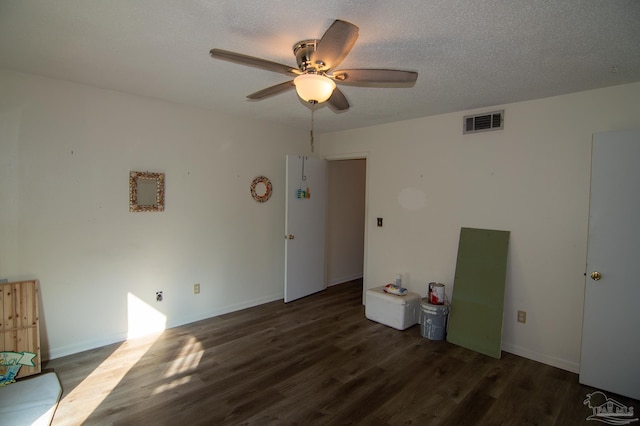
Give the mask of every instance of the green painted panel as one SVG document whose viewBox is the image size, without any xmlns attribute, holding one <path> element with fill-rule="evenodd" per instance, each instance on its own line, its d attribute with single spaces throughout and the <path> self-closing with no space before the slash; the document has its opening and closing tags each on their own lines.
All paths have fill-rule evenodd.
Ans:
<svg viewBox="0 0 640 426">
<path fill-rule="evenodd" d="M 484 229 L 461 228 L 456 268 L 447 336 L 449 342 L 459 345 L 496 358 L 501 357 L 501 343 L 508 250 L 510 232 Z"/>
</svg>

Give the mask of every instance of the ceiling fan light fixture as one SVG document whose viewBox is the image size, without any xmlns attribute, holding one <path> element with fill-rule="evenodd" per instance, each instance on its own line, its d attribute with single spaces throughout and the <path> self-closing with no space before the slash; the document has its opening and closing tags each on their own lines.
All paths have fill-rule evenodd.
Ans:
<svg viewBox="0 0 640 426">
<path fill-rule="evenodd" d="M 299 97 L 308 102 L 314 102 L 321 103 L 327 101 L 331 96 L 336 86 L 335 82 L 331 79 L 325 76 L 309 73 L 311 74 L 303 74 L 298 76 L 293 80 L 296 87 L 296 91 Z"/>
</svg>

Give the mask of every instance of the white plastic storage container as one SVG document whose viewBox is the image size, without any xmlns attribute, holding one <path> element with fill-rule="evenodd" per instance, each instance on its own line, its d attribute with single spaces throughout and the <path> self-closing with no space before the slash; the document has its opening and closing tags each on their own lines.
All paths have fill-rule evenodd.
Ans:
<svg viewBox="0 0 640 426">
<path fill-rule="evenodd" d="M 399 330 L 403 330 L 418 323 L 420 316 L 420 310 L 421 296 L 416 293 L 408 292 L 402 296 L 385 293 L 382 286 L 371 289 L 366 291 L 366 301 L 365 312 L 366 318 L 394 328 Z"/>
</svg>

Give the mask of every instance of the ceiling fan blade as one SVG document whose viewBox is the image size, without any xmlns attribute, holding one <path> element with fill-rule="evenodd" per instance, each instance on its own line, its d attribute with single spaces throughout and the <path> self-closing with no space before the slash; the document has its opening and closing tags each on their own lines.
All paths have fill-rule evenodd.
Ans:
<svg viewBox="0 0 640 426">
<path fill-rule="evenodd" d="M 295 87 L 293 80 L 285 82 L 260 90 L 247 96 L 248 99 L 255 100 L 259 100 L 282 93 Z"/>
<path fill-rule="evenodd" d="M 330 108 L 337 112 L 348 110 L 350 106 L 349 103 L 343 93 L 336 87 L 333 92 L 331 96 L 327 101 Z"/>
<path fill-rule="evenodd" d="M 312 64 L 318 64 L 318 62 L 324 64 L 323 69 L 331 69 L 340 64 L 350 51 L 357 40 L 359 28 L 353 24 L 340 20 L 335 20 L 331 26 L 326 31 L 321 39 L 318 43 L 316 51 L 311 56 L 311 60 Z"/>
<path fill-rule="evenodd" d="M 336 70 L 333 74 L 334 79 L 339 82 L 349 84 L 349 83 L 358 84 L 393 84 L 412 85 L 417 81 L 418 73 L 410 71 L 383 69 L 349 69 L 345 70 Z"/>
<path fill-rule="evenodd" d="M 291 75 L 298 75 L 302 72 L 296 68 L 286 65 L 246 55 L 220 49 L 215 48 L 210 50 L 210 55 L 214 58 L 263 69 L 266 70 Z"/>
</svg>

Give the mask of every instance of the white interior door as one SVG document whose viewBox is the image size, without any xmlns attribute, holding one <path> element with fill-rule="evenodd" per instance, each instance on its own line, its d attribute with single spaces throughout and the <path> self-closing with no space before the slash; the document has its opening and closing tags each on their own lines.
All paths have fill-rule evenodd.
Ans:
<svg viewBox="0 0 640 426">
<path fill-rule="evenodd" d="M 325 227 L 326 205 L 326 161 L 317 158 L 300 156 L 286 156 L 285 234 L 285 258 L 284 301 L 289 302 L 326 289 L 325 278 Z"/>
<path fill-rule="evenodd" d="M 640 131 L 594 133 L 592 160 L 590 209 L 586 284 L 580 374 L 580 383 L 640 400 L 640 292 L 640 276 L 637 271 L 640 255 Z"/>
</svg>

